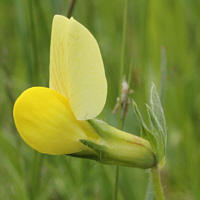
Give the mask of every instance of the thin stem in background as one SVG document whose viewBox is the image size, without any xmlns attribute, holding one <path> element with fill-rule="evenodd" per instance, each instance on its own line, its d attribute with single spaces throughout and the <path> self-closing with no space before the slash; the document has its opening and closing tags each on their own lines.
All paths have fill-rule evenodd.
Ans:
<svg viewBox="0 0 200 200">
<path fill-rule="evenodd" d="M 70 18 L 72 15 L 73 9 L 76 2 L 76 0 L 70 0 L 68 7 L 66 16 L 68 17 L 66 18 Z"/>
<path fill-rule="evenodd" d="M 114 189 L 113 200 L 117 200 L 118 187 L 119 173 L 119 166 L 116 166 L 115 169 L 115 176 Z"/>
<path fill-rule="evenodd" d="M 7 59 L 8 53 L 8 49 L 6 48 L 4 48 L 2 54 L 2 59 L 1 57 L 2 64 L 1 62 L 2 68 L 5 73 L 6 80 L 4 84 L 5 84 L 6 91 L 10 101 L 12 105 L 12 108 L 15 102 L 15 98 L 13 92 L 13 85 L 10 71 L 8 65 L 8 57 Z"/>
<path fill-rule="evenodd" d="M 121 129 L 121 106 L 122 96 L 121 98 L 122 94 L 122 84 L 124 69 L 124 63 L 125 47 L 125 42 L 126 34 L 127 18 L 127 0 L 125 0 L 125 4 L 123 20 L 123 32 L 122 39 L 121 56 L 121 60 L 119 79 L 120 80 L 119 83 L 120 83 L 119 86 L 119 103 L 118 120 L 118 129 Z"/>
<path fill-rule="evenodd" d="M 42 163 L 44 155 L 43 155 L 40 153 L 36 151 L 34 153 L 33 165 L 32 166 L 31 172 L 32 171 L 31 181 L 30 196 L 31 200 L 34 200 L 38 198 L 39 191 L 40 185 L 40 175 Z"/>
<path fill-rule="evenodd" d="M 133 66 L 133 56 L 131 56 L 130 66 L 129 67 L 129 71 L 127 83 L 129 87 L 127 91 L 126 92 L 126 96 L 125 103 L 123 105 L 123 113 L 121 113 L 121 128 L 123 129 L 124 124 L 125 120 L 125 116 L 128 109 L 130 103 L 129 102 L 129 95 L 131 90 L 130 88 L 131 78 Z M 131 94 L 133 92 L 132 90 Z"/>
<path fill-rule="evenodd" d="M 160 95 L 161 103 L 164 110 L 165 102 L 166 88 L 167 72 L 167 64 L 166 51 L 164 45 L 161 49 L 161 77 L 160 84 L 161 84 L 160 91 Z"/>
<path fill-rule="evenodd" d="M 146 193 L 145 200 L 154 200 L 154 193 L 152 181 L 151 176 L 150 175 L 149 179 Z"/>
<path fill-rule="evenodd" d="M 31 45 L 33 52 L 32 69 L 32 75 L 33 77 L 32 76 L 33 83 L 31 83 L 35 86 L 39 85 L 39 67 L 37 51 L 36 38 L 36 34 L 34 22 L 33 9 L 33 4 L 32 0 L 29 0 L 29 8 L 30 28 L 31 44 Z"/>
<path fill-rule="evenodd" d="M 33 0 L 29 0 L 28 2 L 29 14 L 30 31 L 31 41 L 31 45 L 33 53 L 32 66 L 32 85 L 36 86 L 39 85 L 39 67 L 37 50 L 36 39 L 36 35 L 34 21 L 34 9 Z M 42 164 L 43 159 L 43 155 L 40 153 L 36 151 L 34 153 L 34 157 L 32 163 L 31 173 L 30 188 L 30 197 L 32 200 L 37 199 L 37 197 L 40 185 L 40 175 Z"/>
<path fill-rule="evenodd" d="M 123 128 L 123 124 L 121 118 L 121 110 L 122 106 L 121 105 L 122 87 L 123 74 L 124 64 L 125 46 L 126 31 L 127 21 L 127 6 L 128 0 L 125 0 L 124 14 L 123 19 L 123 34 L 122 39 L 121 58 L 120 75 L 120 79 L 119 84 L 120 82 L 119 89 L 119 102 L 118 119 L 118 129 L 122 129 Z M 119 166 L 116 166 L 115 173 L 114 191 L 113 196 L 113 200 L 117 200 L 118 188 L 119 170 Z"/>
</svg>

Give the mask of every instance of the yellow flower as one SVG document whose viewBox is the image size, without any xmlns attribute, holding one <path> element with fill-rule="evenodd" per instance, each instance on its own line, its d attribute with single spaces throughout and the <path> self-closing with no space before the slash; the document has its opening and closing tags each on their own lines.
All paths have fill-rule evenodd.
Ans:
<svg viewBox="0 0 200 200">
<path fill-rule="evenodd" d="M 118 130 L 106 124 L 93 119 L 101 112 L 105 104 L 107 93 L 107 83 L 100 51 L 97 42 L 88 30 L 78 22 L 72 18 L 69 19 L 63 16 L 56 15 L 53 20 L 50 56 L 50 88 L 40 87 L 35 87 L 28 89 L 22 93 L 15 103 L 13 111 L 14 119 L 18 131 L 25 142 L 30 146 L 40 152 L 53 155 L 57 155 L 68 154 L 73 156 L 84 157 L 97 160 L 103 163 L 124 165 L 145 168 L 149 168 L 155 164 L 155 156 L 148 141 L 124 132 Z"/>
<path fill-rule="evenodd" d="M 17 100 L 14 106 L 14 118 L 16 126 L 22 138 L 33 148 L 40 152 L 54 155 L 63 154 L 68 154 L 85 150 L 86 146 L 80 143 L 79 139 L 98 139 L 99 137 L 86 120 L 96 117 L 102 110 L 106 101 L 107 89 L 107 85 L 102 58 L 97 42 L 88 30 L 73 18 L 69 19 L 63 16 L 56 15 L 53 20 L 50 56 L 50 88 L 38 87 L 31 88 L 25 91 Z"/>
</svg>

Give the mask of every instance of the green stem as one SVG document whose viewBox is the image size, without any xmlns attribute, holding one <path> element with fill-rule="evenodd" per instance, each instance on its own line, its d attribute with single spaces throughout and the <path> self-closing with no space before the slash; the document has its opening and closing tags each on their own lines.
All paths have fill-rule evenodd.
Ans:
<svg viewBox="0 0 200 200">
<path fill-rule="evenodd" d="M 166 88 L 167 72 L 167 63 L 166 52 L 165 47 L 162 47 L 161 52 L 161 76 L 160 85 L 161 85 L 160 89 L 161 87 L 160 92 L 161 102 L 164 109 L 165 101 Z"/>
<path fill-rule="evenodd" d="M 31 183 L 30 187 L 31 185 L 30 192 L 30 198 L 33 200 L 37 199 L 38 192 L 39 190 L 40 178 L 41 164 L 42 166 L 43 155 L 40 153 L 35 151 L 34 153 L 34 157 L 33 161 L 32 172 Z"/>
<path fill-rule="evenodd" d="M 145 200 L 154 200 L 154 195 L 152 181 L 151 177 L 149 177 L 149 179 L 146 193 L 145 198 Z"/>
<path fill-rule="evenodd" d="M 123 28 L 122 45 L 121 58 L 120 73 L 120 77 L 119 94 L 119 102 L 118 125 L 118 129 L 122 129 L 123 125 L 123 120 L 121 120 L 121 105 L 122 87 L 123 74 L 124 64 L 125 46 L 126 31 L 127 21 L 127 1 L 129 0 L 125 0 L 124 14 L 123 19 Z M 114 189 L 113 200 L 117 200 L 118 188 L 119 171 L 119 167 L 117 166 L 116 165 L 115 172 L 115 178 Z"/>
<path fill-rule="evenodd" d="M 37 51 L 36 38 L 36 34 L 34 22 L 33 9 L 34 5 L 33 7 L 33 3 L 32 1 L 34 0 L 29 0 L 29 10 L 30 24 L 30 28 L 31 32 L 30 30 L 31 39 L 32 41 L 31 42 L 33 53 L 32 67 L 32 71 L 33 79 L 32 77 L 33 83 L 33 85 L 36 86 L 39 84 L 39 71 L 38 56 Z"/>
<path fill-rule="evenodd" d="M 113 199 L 116 200 L 117 199 L 118 187 L 118 182 L 119 178 L 118 180 L 119 172 L 119 166 L 116 166 L 115 171 L 115 181 L 114 190 Z"/>
<path fill-rule="evenodd" d="M 72 15 L 73 10 L 76 0 L 70 0 L 68 7 L 67 14 L 66 13 L 67 18 L 70 18 Z"/>
<path fill-rule="evenodd" d="M 124 63 L 125 47 L 126 30 L 127 22 L 127 0 L 125 0 L 125 6 L 123 20 L 123 29 L 122 42 L 121 61 L 120 70 L 120 74 L 119 78 L 120 78 L 119 84 L 120 82 L 119 89 L 119 105 L 118 122 L 118 128 L 122 127 L 121 126 L 121 103 L 122 89 L 122 85 L 123 75 Z"/>
<path fill-rule="evenodd" d="M 129 88 L 127 92 L 125 103 L 124 111 L 123 115 L 121 119 L 121 125 L 120 123 L 121 126 L 121 130 L 123 128 L 125 120 L 125 116 L 128 104 L 129 96 L 130 87 L 131 79 L 131 74 L 133 67 L 133 56 L 131 56 L 131 58 L 129 70 L 128 78 L 127 82 L 129 86 Z"/>
<path fill-rule="evenodd" d="M 39 85 L 39 71 L 38 52 L 36 42 L 36 33 L 34 21 L 34 2 L 33 0 L 29 0 L 28 2 L 29 10 L 29 20 L 30 25 L 31 45 L 33 54 L 32 65 L 32 85 L 36 86 Z M 40 174 L 42 165 L 43 155 L 40 153 L 35 151 L 34 154 L 31 171 L 32 172 L 30 182 L 30 199 L 33 200 L 38 199 L 38 193 L 40 186 Z"/>
<path fill-rule="evenodd" d="M 162 186 L 161 181 L 160 175 L 160 171 L 158 165 L 155 166 L 150 169 L 152 181 L 155 195 L 156 199 L 157 200 L 165 200 L 165 199 Z"/>
</svg>

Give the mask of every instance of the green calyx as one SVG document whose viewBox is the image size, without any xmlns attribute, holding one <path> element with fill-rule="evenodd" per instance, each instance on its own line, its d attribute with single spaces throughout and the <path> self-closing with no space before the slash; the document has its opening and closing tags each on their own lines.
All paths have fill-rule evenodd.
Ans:
<svg viewBox="0 0 200 200">
<path fill-rule="evenodd" d="M 154 153 L 149 142 L 146 140 L 131 134 L 124 132 L 112 127 L 105 123 L 97 120 L 93 119 L 88 121 L 96 131 L 99 136 L 100 136 L 100 140 L 96 142 L 81 139 L 80 142 L 85 145 L 92 149 L 96 153 L 90 154 L 86 154 L 82 152 L 73 154 L 70 154 L 73 156 L 87 158 L 95 160 L 105 164 L 110 164 L 134 167 L 145 169 L 150 168 L 156 164 L 155 154 Z"/>
</svg>

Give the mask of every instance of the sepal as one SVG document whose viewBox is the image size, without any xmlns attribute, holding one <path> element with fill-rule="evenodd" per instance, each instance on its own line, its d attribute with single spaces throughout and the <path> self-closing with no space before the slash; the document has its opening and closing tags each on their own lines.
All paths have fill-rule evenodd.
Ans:
<svg viewBox="0 0 200 200">
<path fill-rule="evenodd" d="M 81 139 L 80 142 L 95 151 L 98 155 L 90 155 L 86 156 L 80 153 L 72 154 L 72 156 L 88 158 L 92 159 L 105 164 L 110 164 L 126 166 L 140 168 L 145 169 L 153 167 L 156 163 L 155 155 L 151 147 L 150 143 L 146 140 L 136 136 L 119 130 L 101 121 L 95 120 L 97 119 L 88 120 L 96 131 L 100 138 L 100 141 L 92 141 Z"/>
</svg>

